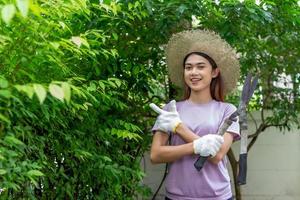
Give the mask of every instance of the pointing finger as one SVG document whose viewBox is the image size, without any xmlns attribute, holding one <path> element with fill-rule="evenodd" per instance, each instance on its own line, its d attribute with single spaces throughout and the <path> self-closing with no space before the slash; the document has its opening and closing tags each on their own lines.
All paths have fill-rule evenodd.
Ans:
<svg viewBox="0 0 300 200">
<path fill-rule="evenodd" d="M 164 112 L 164 110 L 163 110 L 153 103 L 149 103 L 151 104 L 149 105 L 151 109 L 155 111 L 156 113 L 160 114 Z"/>
<path fill-rule="evenodd" d="M 173 99 L 170 103 L 170 111 L 172 112 L 176 112 L 177 111 L 176 106 L 176 101 L 174 100 Z"/>
</svg>

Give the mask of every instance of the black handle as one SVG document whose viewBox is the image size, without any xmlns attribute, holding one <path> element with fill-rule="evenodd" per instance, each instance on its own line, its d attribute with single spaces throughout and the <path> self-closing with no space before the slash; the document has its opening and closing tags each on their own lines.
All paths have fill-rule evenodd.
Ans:
<svg viewBox="0 0 300 200">
<path fill-rule="evenodd" d="M 199 171 L 202 169 L 205 163 L 209 156 L 204 156 L 206 157 L 202 156 L 199 156 L 199 158 L 197 160 L 194 164 L 195 168 Z"/>
<path fill-rule="evenodd" d="M 239 161 L 239 172 L 237 180 L 239 185 L 243 185 L 246 184 L 247 170 L 247 153 L 243 154 L 240 154 Z"/>
</svg>

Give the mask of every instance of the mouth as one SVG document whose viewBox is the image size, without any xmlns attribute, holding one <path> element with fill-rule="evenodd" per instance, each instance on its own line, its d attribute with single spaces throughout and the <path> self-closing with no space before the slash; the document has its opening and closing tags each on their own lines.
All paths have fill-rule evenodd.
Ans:
<svg viewBox="0 0 300 200">
<path fill-rule="evenodd" d="M 202 78 L 191 78 L 190 80 L 192 84 L 195 84 L 202 80 Z"/>
</svg>

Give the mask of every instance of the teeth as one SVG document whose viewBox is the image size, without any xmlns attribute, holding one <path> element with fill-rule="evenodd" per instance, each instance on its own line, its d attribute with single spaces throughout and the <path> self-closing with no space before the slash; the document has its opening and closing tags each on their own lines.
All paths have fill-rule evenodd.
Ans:
<svg viewBox="0 0 300 200">
<path fill-rule="evenodd" d="M 198 78 L 192 78 L 191 81 L 200 81 L 202 79 Z"/>
</svg>

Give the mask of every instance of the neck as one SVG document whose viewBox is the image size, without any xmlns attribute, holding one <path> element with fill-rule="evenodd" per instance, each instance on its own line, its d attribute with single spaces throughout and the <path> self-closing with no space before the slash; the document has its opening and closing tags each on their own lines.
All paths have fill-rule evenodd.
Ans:
<svg viewBox="0 0 300 200">
<path fill-rule="evenodd" d="M 200 104 L 204 104 L 209 102 L 213 100 L 212 98 L 209 90 L 204 90 L 206 91 L 191 91 L 191 92 L 190 96 L 188 100 L 189 100 L 194 103 Z"/>
</svg>

